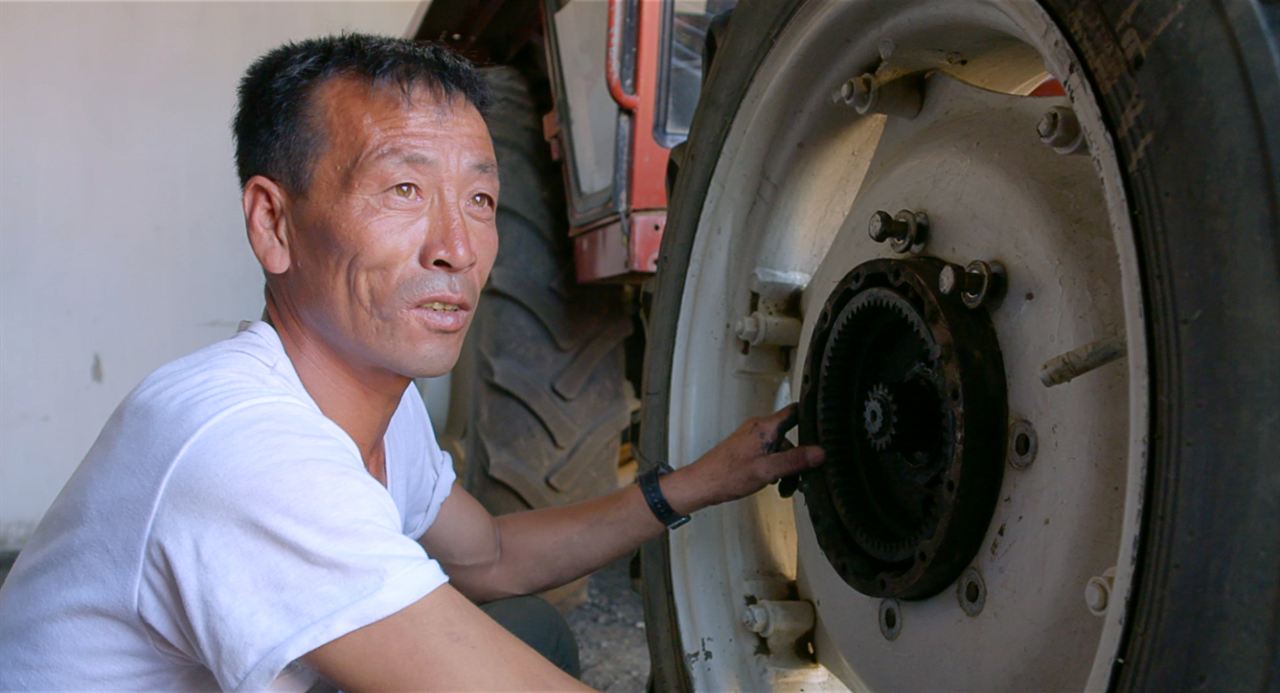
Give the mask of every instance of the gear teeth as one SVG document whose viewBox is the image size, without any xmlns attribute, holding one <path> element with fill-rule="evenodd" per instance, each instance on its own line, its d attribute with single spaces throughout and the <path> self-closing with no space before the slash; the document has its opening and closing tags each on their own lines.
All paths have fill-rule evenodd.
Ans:
<svg viewBox="0 0 1280 693">
<path fill-rule="evenodd" d="M 887 450 L 897 431 L 897 405 L 887 386 L 882 383 L 878 383 L 870 389 L 864 409 L 864 428 L 867 433 L 870 444 L 878 453 Z M 873 423 L 869 419 L 872 405 L 880 412 L 881 421 L 875 433 L 872 433 Z"/>
<path fill-rule="evenodd" d="M 826 345 L 816 370 L 821 384 L 816 410 L 819 436 L 828 450 L 854 461 L 854 465 L 871 463 L 852 459 L 861 445 L 882 454 L 890 451 L 900 426 L 894 394 L 885 383 L 878 383 L 860 394 L 850 391 L 858 386 L 853 377 L 859 374 L 846 347 L 830 348 L 858 337 L 850 331 L 865 328 L 860 325 L 867 313 L 878 311 L 898 317 L 925 347 L 935 344 L 925 323 L 894 289 L 884 289 L 885 294 L 862 288 L 853 299 L 854 305 L 847 304 L 834 317 L 827 330 Z M 853 542 L 868 551 L 879 560 L 897 562 L 911 559 L 916 545 L 933 531 L 930 527 L 918 527 L 907 536 L 898 536 L 870 517 L 863 517 L 869 508 L 848 502 L 850 494 L 840 491 L 847 486 L 866 484 L 854 466 L 842 466 L 824 472 L 833 490 L 831 499 L 836 522 L 848 531 Z M 866 416 L 861 407 L 871 399 L 879 401 L 884 422 L 876 434 L 871 434 L 865 418 L 860 419 L 860 432 L 850 425 L 850 414 Z"/>
</svg>

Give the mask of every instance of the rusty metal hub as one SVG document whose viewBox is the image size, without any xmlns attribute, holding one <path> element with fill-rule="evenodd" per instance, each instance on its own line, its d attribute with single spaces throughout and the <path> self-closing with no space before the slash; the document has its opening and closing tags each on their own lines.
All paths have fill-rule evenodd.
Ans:
<svg viewBox="0 0 1280 693">
<path fill-rule="evenodd" d="M 916 600 L 934 595 L 952 583 L 970 562 L 982 542 L 1000 487 L 1005 446 L 1007 410 L 1003 361 L 988 312 L 966 308 L 959 296 L 939 293 L 935 283 L 945 263 L 934 258 L 874 259 L 855 268 L 835 287 L 817 320 L 804 368 L 801 396 L 801 443 L 823 445 L 829 462 L 801 478 L 801 485 L 820 546 L 833 567 L 851 587 L 871 596 Z"/>
</svg>

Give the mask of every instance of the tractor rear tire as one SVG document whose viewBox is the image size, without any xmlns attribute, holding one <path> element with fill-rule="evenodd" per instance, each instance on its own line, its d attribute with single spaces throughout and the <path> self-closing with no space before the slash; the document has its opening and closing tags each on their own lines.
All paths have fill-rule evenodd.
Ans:
<svg viewBox="0 0 1280 693">
<path fill-rule="evenodd" d="M 1105 687 L 1121 690 L 1275 690 L 1280 683 L 1280 484 L 1276 414 L 1280 409 L 1280 356 L 1275 339 L 1280 306 L 1280 143 L 1280 70 L 1276 50 L 1280 11 L 1275 4 L 1228 0 L 1117 2 L 1094 0 L 1039 0 L 1045 14 L 1067 40 L 1057 47 L 1075 55 L 1100 112 L 1129 204 L 1116 214 L 1131 220 L 1142 297 L 1141 317 L 1130 338 L 1146 338 L 1150 388 L 1135 398 L 1149 415 L 1133 423 L 1147 428 L 1142 465 L 1140 524 L 1129 601 L 1121 605 L 1124 634 L 1111 661 L 1101 659 Z M 834 161 L 809 152 L 821 146 L 836 152 L 844 141 L 837 126 L 780 142 L 758 133 L 763 94 L 788 94 L 780 131 L 799 129 L 810 115 L 855 72 L 838 63 L 864 32 L 873 42 L 860 69 L 874 68 L 876 40 L 883 55 L 913 26 L 893 13 L 925 3 L 899 0 L 821 4 L 821 0 L 741 4 L 706 83 L 694 122 L 687 157 L 673 192 L 647 343 L 640 458 L 686 464 L 673 450 L 683 438 L 711 439 L 711 433 L 688 433 L 683 402 L 695 391 L 710 391 L 727 401 L 726 388 L 689 375 L 687 334 L 708 332 L 706 319 L 690 327 L 700 293 L 719 280 L 698 248 L 734 234 L 734 248 L 752 248 L 751 228 L 798 228 L 755 218 L 785 204 L 783 187 L 796 181 L 766 167 L 788 158 Z M 718 596 L 711 590 L 681 592 L 693 577 L 716 572 L 727 594 L 733 581 L 756 577 L 749 566 L 728 570 L 683 537 L 700 522 L 696 515 L 689 527 L 653 541 L 642 552 L 645 603 L 655 690 L 682 691 L 732 665 L 725 641 L 735 640 L 747 663 L 763 639 L 734 624 L 736 613 L 726 614 L 723 633 L 680 627 Z M 873 610 L 861 641 L 833 643 L 842 653 L 893 648 L 899 673 L 936 672 L 934 689 L 958 688 L 956 675 L 999 654 L 995 639 L 976 643 L 981 655 L 966 661 L 943 648 L 918 653 L 876 628 Z M 729 185 L 758 176 L 758 193 L 735 211 L 715 216 L 707 212 Z M 758 171 L 733 159 L 733 148 L 772 143 Z M 872 8 L 871 21 L 845 27 L 825 18 L 854 6 Z M 740 687 L 751 688 L 772 670 L 759 656 L 755 666 L 740 666 Z M 838 599 L 816 603 L 819 634 L 833 626 L 828 610 L 843 608 Z M 937 597 L 938 611 L 953 608 L 956 624 L 981 623 L 960 613 L 950 592 Z M 762 73 L 816 83 L 755 88 Z M 713 534 L 725 544 L 762 528 L 762 522 Z M 945 0 L 932 5 L 937 17 L 978 3 Z M 814 194 L 802 210 L 818 220 L 826 198 Z M 840 176 L 834 164 L 807 179 L 820 183 Z M 873 688 L 854 663 L 850 688 Z M 1027 649 L 1028 667 L 1058 655 Z M 825 30 L 841 51 L 807 40 Z M 1023 680 L 1004 678 L 991 687 L 1035 688 Z M 921 633 L 929 613 L 903 627 Z M 819 553 L 808 574 L 829 569 Z M 1064 595 L 1085 608 L 1074 584 Z M 873 601 L 849 589 L 846 601 Z M 934 26 L 937 41 L 953 35 Z M 1024 11 L 1031 3 L 1004 3 Z"/>
<path fill-rule="evenodd" d="M 497 215 L 500 249 L 452 381 L 448 431 L 458 432 L 459 440 L 444 445 L 462 453 L 458 465 L 463 485 L 494 514 L 565 504 L 597 496 L 616 488 L 621 433 L 630 423 L 623 345 L 632 328 L 621 287 L 576 284 L 559 170 L 542 135 L 541 122 L 526 78 L 516 69 L 506 66 L 483 69 L 494 99 L 486 116 L 499 164 L 501 188 Z"/>
</svg>

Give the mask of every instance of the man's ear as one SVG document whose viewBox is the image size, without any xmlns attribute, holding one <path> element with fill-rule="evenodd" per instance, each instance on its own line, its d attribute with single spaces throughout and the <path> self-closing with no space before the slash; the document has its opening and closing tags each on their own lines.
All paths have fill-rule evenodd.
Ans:
<svg viewBox="0 0 1280 693">
<path fill-rule="evenodd" d="M 287 194 L 279 184 L 265 176 L 257 175 L 249 179 L 245 184 L 242 199 L 248 237 L 252 250 L 266 273 L 270 275 L 282 274 L 290 268 L 291 230 L 286 210 Z"/>
</svg>

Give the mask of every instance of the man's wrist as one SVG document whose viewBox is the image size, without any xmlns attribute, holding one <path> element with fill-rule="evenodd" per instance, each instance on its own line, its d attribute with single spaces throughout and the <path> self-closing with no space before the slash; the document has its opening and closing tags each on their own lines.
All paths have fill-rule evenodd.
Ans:
<svg viewBox="0 0 1280 693">
<path fill-rule="evenodd" d="M 672 469 L 664 464 L 660 464 L 638 476 L 637 482 L 648 507 L 658 521 L 665 525 L 668 529 L 673 530 L 687 523 L 690 519 L 689 515 L 677 511 L 669 501 L 660 482 L 663 477 L 672 473 Z"/>
</svg>

